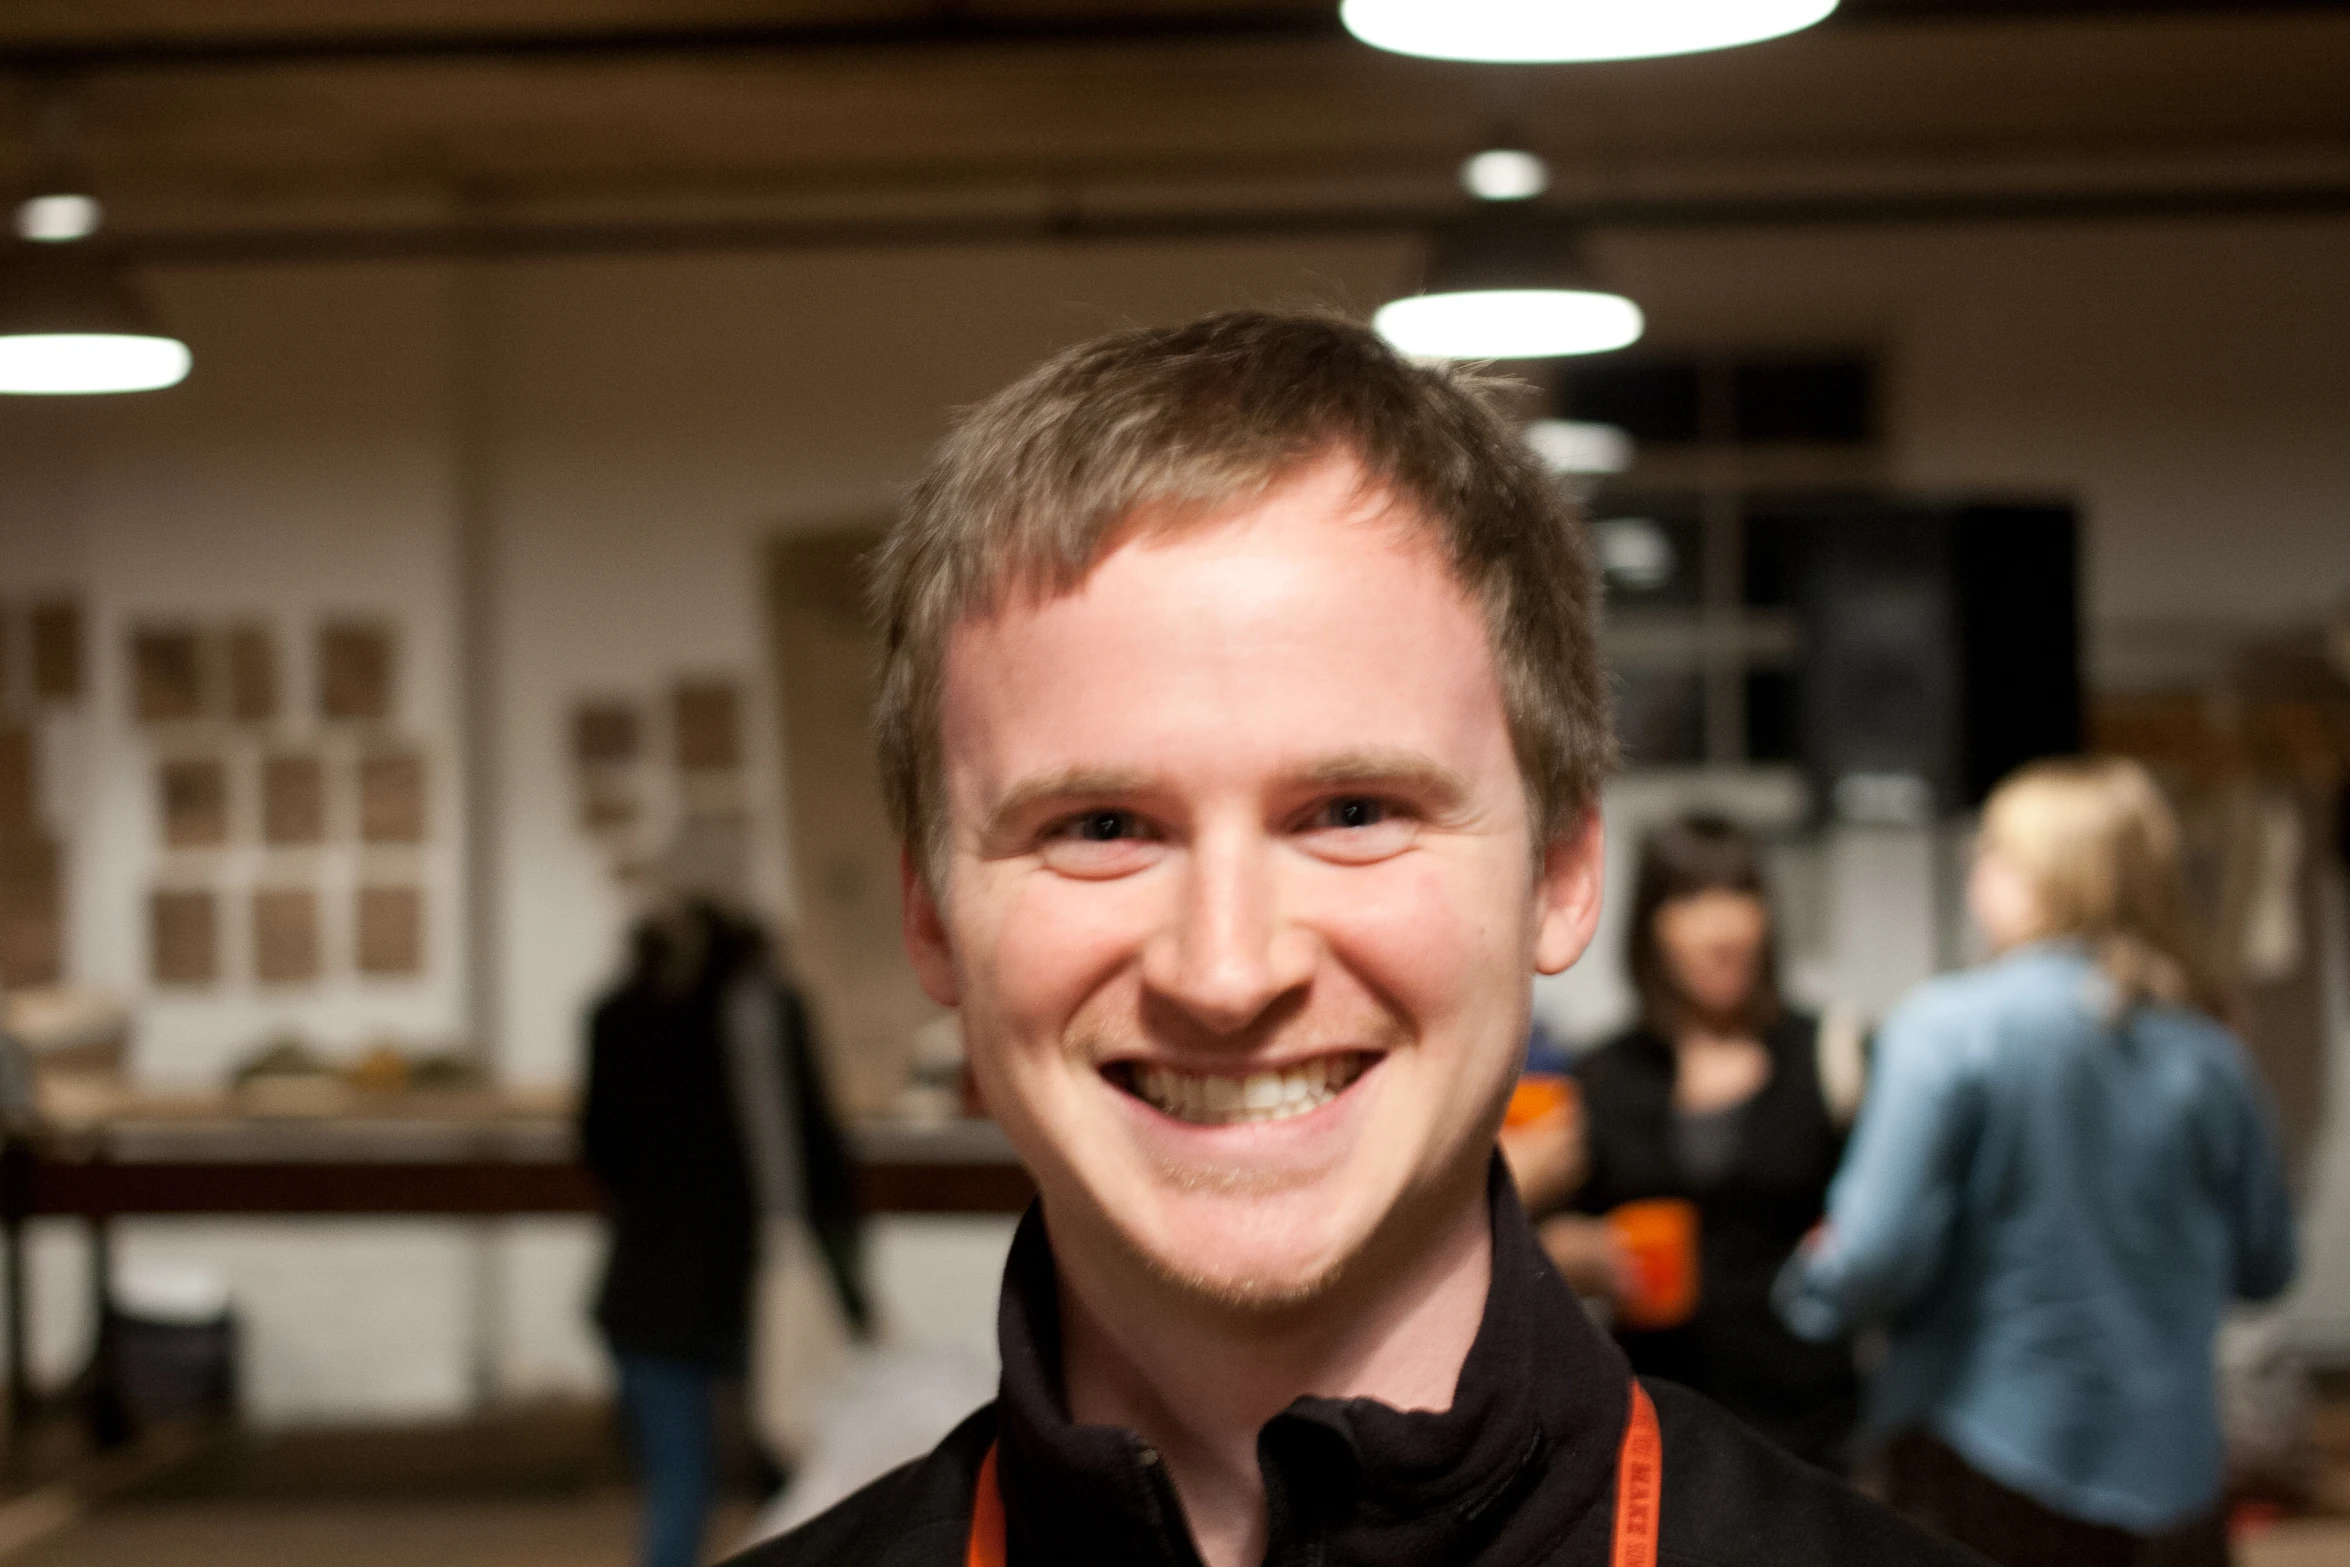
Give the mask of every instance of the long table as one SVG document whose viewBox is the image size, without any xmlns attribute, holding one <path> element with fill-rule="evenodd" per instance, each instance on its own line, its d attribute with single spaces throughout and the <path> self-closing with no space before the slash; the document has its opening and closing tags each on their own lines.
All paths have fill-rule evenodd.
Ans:
<svg viewBox="0 0 2350 1567">
<path fill-rule="evenodd" d="M 567 1127 L 509 1126 L 485 1136 L 479 1128 L 386 1138 L 377 1129 L 262 1126 L 123 1128 L 98 1147 L 74 1151 L 37 1143 L 14 1149 L 15 1179 L 0 1183 L 0 1220 L 64 1215 L 97 1222 L 121 1216 L 190 1215 L 355 1215 L 468 1217 L 594 1213 L 603 1207 L 600 1193 L 571 1145 Z M 1005 1213 L 1021 1211 L 1034 1195 L 1033 1183 L 991 1122 L 931 1129 L 852 1128 L 861 1206 L 873 1213 Z"/>
<path fill-rule="evenodd" d="M 7 1327 L 5 1354 L 11 1412 L 21 1422 L 28 1405 L 24 1227 L 36 1217 L 73 1217 L 90 1225 L 93 1247 L 91 1310 L 102 1315 L 111 1292 L 109 1225 L 116 1218 L 155 1216 L 360 1216 L 465 1218 L 594 1213 L 602 1208 L 600 1193 L 579 1159 L 569 1116 L 524 1113 L 260 1118 L 232 1116 L 122 1117 L 64 1133 L 13 1140 L 0 1150 L 0 1250 L 4 1250 Z M 994 1123 L 968 1120 L 929 1128 L 870 1123 L 850 1128 L 862 1206 L 871 1213 L 1015 1213 L 1034 1197 L 1034 1185 Z"/>
</svg>

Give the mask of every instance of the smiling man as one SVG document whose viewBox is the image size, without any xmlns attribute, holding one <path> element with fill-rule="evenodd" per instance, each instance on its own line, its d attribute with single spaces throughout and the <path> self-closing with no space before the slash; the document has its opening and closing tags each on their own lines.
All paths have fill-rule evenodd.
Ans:
<svg viewBox="0 0 2350 1567">
<path fill-rule="evenodd" d="M 1536 1248 L 1493 1148 L 1527 1028 L 1530 978 L 1573 963 L 1599 914 L 1598 782 L 1612 761 L 1588 559 L 1570 509 L 1462 374 L 1403 362 L 1363 328 L 1330 318 L 1246 314 L 1109 337 L 1064 353 L 970 414 L 944 445 L 880 557 L 876 597 L 888 639 L 879 715 L 886 785 L 903 842 L 906 943 L 925 991 L 958 1010 L 975 1077 L 1041 1192 L 1014 1243 L 1000 1316 L 1002 1391 L 932 1453 L 753 1556 L 755 1563 L 1345 1563 L 1926 1562 L 1967 1560 L 1753 1438 L 1685 1391 L 1637 1384 Z"/>
</svg>

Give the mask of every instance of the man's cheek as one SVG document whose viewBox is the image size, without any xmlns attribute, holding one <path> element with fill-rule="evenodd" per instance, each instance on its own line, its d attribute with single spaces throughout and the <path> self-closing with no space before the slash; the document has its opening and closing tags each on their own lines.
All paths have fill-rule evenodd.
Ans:
<svg viewBox="0 0 2350 1567">
<path fill-rule="evenodd" d="M 1488 963 L 1492 920 L 1473 905 L 1464 911 L 1443 878 L 1425 871 L 1403 872 L 1353 888 L 1345 899 L 1333 903 L 1323 927 L 1334 955 L 1361 974 L 1376 989 L 1413 1012 L 1446 1011 L 1452 1002 L 1476 991 L 1475 974 Z"/>
</svg>

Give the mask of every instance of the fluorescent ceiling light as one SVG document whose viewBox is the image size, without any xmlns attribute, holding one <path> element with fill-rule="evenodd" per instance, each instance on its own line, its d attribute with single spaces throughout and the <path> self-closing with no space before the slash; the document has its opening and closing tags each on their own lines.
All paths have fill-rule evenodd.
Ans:
<svg viewBox="0 0 2350 1567">
<path fill-rule="evenodd" d="M 1398 53 L 1441 59 L 1514 63 L 1620 60 L 1696 52 L 1756 42 L 1811 27 L 1834 10 L 1837 0 L 1342 0 L 1341 17 L 1348 30 L 1365 43 Z"/>
<path fill-rule="evenodd" d="M 0 336 L 0 394 L 88 394 L 152 390 L 175 385 L 187 375 L 192 362 L 188 348 L 178 340 L 167 337 L 105 333 L 48 333 Z"/>
<path fill-rule="evenodd" d="M 1624 347 L 1637 340 L 1645 326 L 1642 313 L 1632 301 L 1619 295 L 1585 290 L 1529 288 L 1422 294 L 1392 301 L 1374 314 L 1374 328 L 1401 352 L 1419 357 L 1454 359 L 1539 358 L 1595 353 Z"/>
<path fill-rule="evenodd" d="M 1636 341 L 1645 326 L 1640 308 L 1596 279 L 1583 256 L 1582 230 L 1568 218 L 1519 203 L 1485 203 L 1431 234 L 1423 292 L 1387 304 L 1374 315 L 1374 327 L 1402 352 L 1420 357 L 1451 359 L 1543 358 L 1608 351 Z"/>
<path fill-rule="evenodd" d="M 1460 173 L 1461 184 L 1469 194 L 1486 201 L 1509 201 L 1530 199 L 1543 193 L 1549 186 L 1549 170 L 1544 160 L 1534 153 L 1518 149 L 1494 148 L 1476 154 L 1464 161 Z"/>
</svg>

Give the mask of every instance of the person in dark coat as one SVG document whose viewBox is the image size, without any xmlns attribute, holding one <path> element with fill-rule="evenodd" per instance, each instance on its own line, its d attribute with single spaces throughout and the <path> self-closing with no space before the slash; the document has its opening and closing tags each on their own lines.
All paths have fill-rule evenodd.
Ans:
<svg viewBox="0 0 2350 1567">
<path fill-rule="evenodd" d="M 1579 1062 L 1585 1177 L 1569 1201 L 1574 1213 L 1544 1223 L 1544 1241 L 1572 1281 L 1619 1302 L 1615 1336 L 1637 1370 L 1700 1390 L 1796 1455 L 1829 1470 L 1843 1471 L 1859 1410 L 1859 1388 L 1848 1338 L 1812 1343 L 1790 1333 L 1771 1306 L 1776 1274 L 1820 1217 L 1844 1147 L 1846 1119 L 1831 1107 L 1819 1067 L 1820 1023 L 1780 1001 L 1760 848 L 1750 835 L 1723 818 L 1695 814 L 1650 832 L 1641 849 L 1627 951 L 1642 1013 L 1635 1025 Z M 1625 1260 L 1605 1215 L 1626 1203 L 1673 1198 L 1693 1205 L 1697 1216 L 1696 1303 L 1686 1320 L 1668 1325 L 1629 1326 L 1623 1319 Z"/>
<path fill-rule="evenodd" d="M 826 1094 L 805 1004 L 774 972 L 761 930 L 706 901 L 692 900 L 635 928 L 629 974 L 592 1010 L 581 1134 L 583 1157 L 607 1197 L 612 1243 L 594 1314 L 618 1366 L 622 1399 L 646 1495 L 641 1554 L 645 1567 L 693 1567 L 715 1484 L 714 1406 L 721 1387 L 744 1382 L 761 1219 L 782 1204 L 802 1212 L 820 1240 L 849 1322 L 862 1325 L 866 1308 L 858 1274 L 853 1169 Z"/>
</svg>

